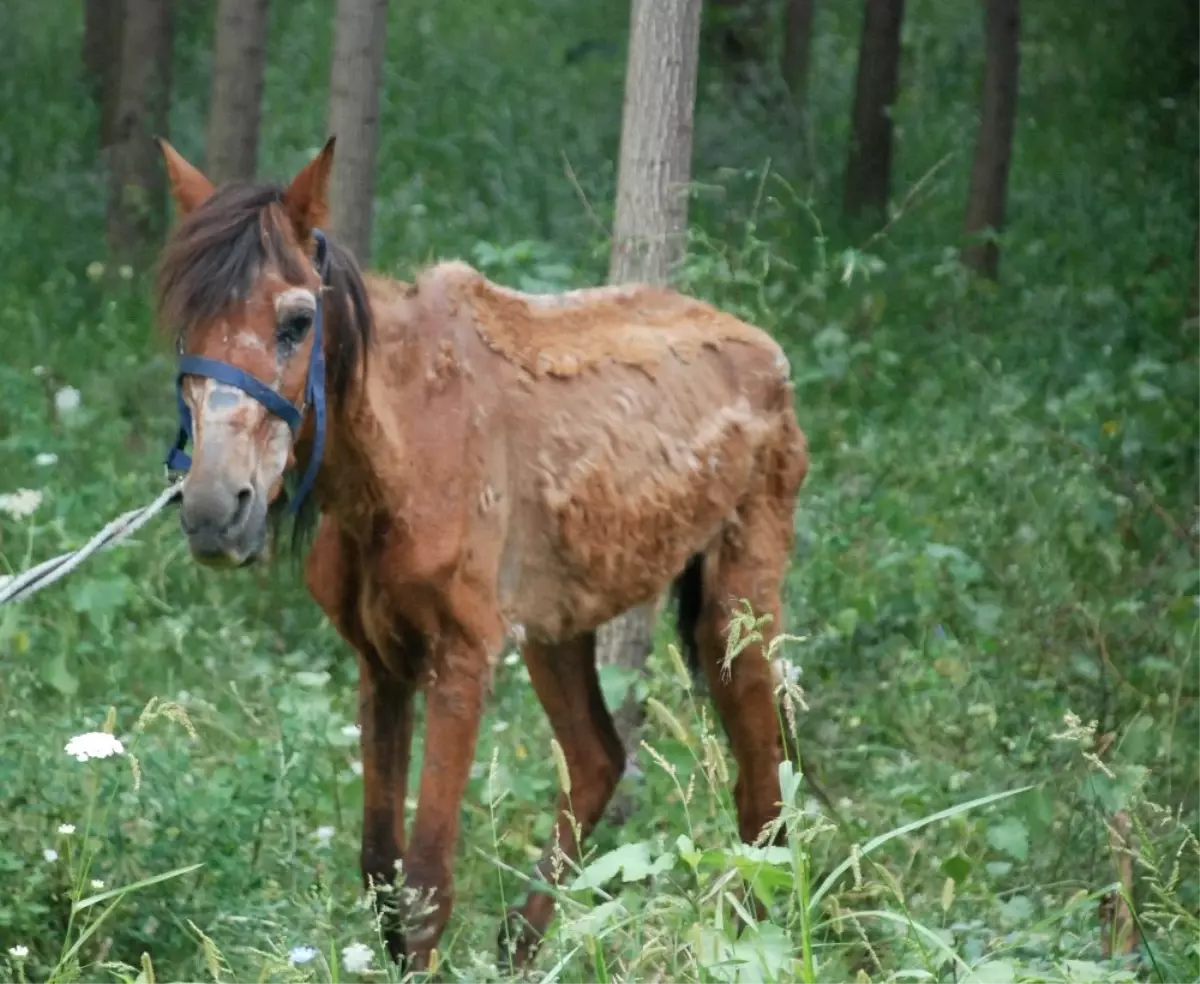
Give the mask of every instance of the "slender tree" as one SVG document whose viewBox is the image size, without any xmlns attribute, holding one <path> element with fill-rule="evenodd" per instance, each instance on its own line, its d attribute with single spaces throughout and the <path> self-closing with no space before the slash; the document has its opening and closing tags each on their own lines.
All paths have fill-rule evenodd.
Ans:
<svg viewBox="0 0 1200 984">
<path fill-rule="evenodd" d="M 110 160 L 109 192 L 107 206 L 107 238 L 111 255 L 120 262 L 139 263 L 148 260 L 160 238 L 166 215 L 165 181 L 160 154 L 151 137 L 167 133 L 171 77 L 174 14 L 172 0 L 126 0 L 120 55 L 120 83 Z"/>
<path fill-rule="evenodd" d="M 632 0 L 630 33 L 619 162 L 617 198 L 609 278 L 612 283 L 633 282 L 666 283 L 672 266 L 684 252 L 688 202 L 686 188 L 690 174 L 702 0 Z M 656 606 L 651 603 L 627 612 L 598 630 L 597 663 L 642 671 L 649 651 Z M 641 709 L 631 695 L 613 717 L 627 751 L 636 747 L 635 735 L 641 723 Z"/>
<path fill-rule="evenodd" d="M 884 212 L 890 189 L 893 134 L 891 110 L 897 96 L 901 29 L 904 11 L 904 0 L 866 0 L 859 55 L 850 144 L 844 185 L 844 212 L 851 217 L 867 212 Z"/>
<path fill-rule="evenodd" d="M 124 0 L 86 0 L 83 51 L 84 72 L 98 112 L 98 143 L 101 148 L 109 146 L 113 140 L 117 108 L 124 11 Z"/>
<path fill-rule="evenodd" d="M 962 248 L 961 259 L 966 266 L 993 280 L 998 276 L 999 248 L 993 237 L 985 235 L 987 230 L 1002 231 L 1005 223 L 1008 180 L 1016 118 L 1019 65 L 1020 0 L 986 0 L 986 58 L 980 123 L 971 174 L 970 187 L 963 232 L 971 240 Z"/>
<path fill-rule="evenodd" d="M 231 180 L 251 180 L 256 170 L 270 0 L 219 0 L 217 17 L 206 142 L 206 173 L 217 186 Z"/>
<path fill-rule="evenodd" d="M 783 48 L 781 60 L 781 73 L 791 93 L 793 102 L 801 110 L 806 106 L 812 42 L 812 34 L 815 0 L 788 0 L 785 13 Z"/>
<path fill-rule="evenodd" d="M 333 167 L 331 194 L 332 226 L 342 244 L 348 247 L 362 266 L 369 265 L 371 243 L 374 176 L 378 141 L 382 73 L 387 17 L 387 0 L 338 0 L 329 105 L 329 132 L 337 137 L 337 151 Z"/>
<path fill-rule="evenodd" d="M 1194 241 L 1193 254 L 1193 276 L 1191 290 L 1186 311 L 1186 317 L 1194 318 L 1200 315 L 1200 224 L 1198 224 Z"/>
</svg>

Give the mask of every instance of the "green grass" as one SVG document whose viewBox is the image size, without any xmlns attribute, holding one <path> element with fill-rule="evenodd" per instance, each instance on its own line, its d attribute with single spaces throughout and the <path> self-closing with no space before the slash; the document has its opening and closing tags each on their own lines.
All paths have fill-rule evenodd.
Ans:
<svg viewBox="0 0 1200 984">
<path fill-rule="evenodd" d="M 845 823 L 833 823 L 804 784 L 784 782 L 791 849 L 758 856 L 737 845 L 723 742 L 707 704 L 679 687 L 665 623 L 646 679 L 635 685 L 667 710 L 650 716 L 629 823 L 596 831 L 581 887 L 563 891 L 563 919 L 536 966 L 557 980 L 736 980 L 728 958 L 750 959 L 742 980 L 1200 980 L 1197 710 L 1197 326 L 1186 317 L 1196 217 L 1196 83 L 1161 10 L 1106 6 L 1106 23 L 1085 4 L 1029 5 L 1019 120 L 1000 284 L 972 283 L 954 263 L 974 132 L 982 28 L 975 3 L 923 0 L 909 5 L 893 192 L 904 208 L 881 236 L 839 222 L 839 181 L 853 81 L 859 15 L 819 3 L 809 147 L 768 89 L 740 92 L 705 65 L 697 120 L 693 241 L 680 283 L 771 330 L 789 350 L 813 464 L 799 510 L 781 656 L 801 666 L 800 738 Z M 375 947 L 375 979 L 389 978 L 357 872 L 359 819 L 354 664 L 289 565 L 217 575 L 190 564 L 174 519 L 168 517 L 26 604 L 0 610 L 0 976 L 38 980 L 349 980 L 340 950 L 356 939 Z M 94 277 L 103 262 L 103 168 L 90 147 L 94 120 L 77 75 L 80 5 L 19 0 L 0 11 L 0 87 L 6 124 L 0 135 L 0 494 L 28 487 L 44 497 L 29 518 L 0 517 L 0 563 L 15 570 L 80 543 L 110 518 L 157 493 L 174 410 L 171 355 L 149 325 L 146 279 Z M 430 258 L 464 256 L 501 281 L 536 289 L 597 282 L 604 276 L 620 120 L 625 4 L 526 0 L 492 7 L 452 0 L 392 5 L 375 221 L 375 265 L 406 277 Z M 493 948 L 502 915 L 549 830 L 556 786 L 548 727 L 518 662 L 502 664 L 463 812 L 455 910 L 437 972 L 446 980 L 498 980 Z M 264 174 L 290 175 L 323 140 L 331 2 L 274 5 L 261 160 Z M 201 159 L 212 3 L 181 18 L 171 138 L 186 155 Z M 1097 899 L 1118 879 L 1107 824 L 1124 809 L 1136 829 L 1135 908 L 1144 940 L 1133 959 L 1104 959 Z M 135 758 L 82 764 L 63 753 L 67 740 L 109 722 Z M 740 883 L 770 903 L 771 922 L 734 937 Z M 563 52 L 587 37 L 619 45 L 564 68 Z M 54 394 L 69 384 L 82 393 L 78 412 L 58 414 Z M 286 955 L 300 944 L 320 954 L 299 968 Z M 1090 761 L 1092 720 L 1103 754 Z M 615 699 L 631 682 L 605 679 Z"/>
</svg>

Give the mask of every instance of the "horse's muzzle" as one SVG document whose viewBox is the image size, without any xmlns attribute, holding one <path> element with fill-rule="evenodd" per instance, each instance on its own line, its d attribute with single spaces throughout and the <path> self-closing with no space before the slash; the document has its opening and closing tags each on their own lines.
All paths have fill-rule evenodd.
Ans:
<svg viewBox="0 0 1200 984">
<path fill-rule="evenodd" d="M 207 566 L 223 568 L 241 566 L 253 561 L 262 553 L 266 531 L 266 502 L 251 484 L 238 485 L 217 480 L 197 485 L 191 480 L 184 485 L 180 516 L 182 529 L 187 538 L 193 559 Z"/>
</svg>

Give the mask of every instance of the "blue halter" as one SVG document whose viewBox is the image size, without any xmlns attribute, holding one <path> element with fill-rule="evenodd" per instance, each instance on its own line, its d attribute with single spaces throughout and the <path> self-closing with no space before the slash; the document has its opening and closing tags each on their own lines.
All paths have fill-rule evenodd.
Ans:
<svg viewBox="0 0 1200 984">
<path fill-rule="evenodd" d="M 242 390 L 260 403 L 269 411 L 284 420 L 294 436 L 301 426 L 305 408 L 311 403 L 315 416 L 315 433 L 312 451 L 306 471 L 288 505 L 288 512 L 295 514 L 312 487 L 321 463 L 326 427 L 325 372 L 325 356 L 323 340 L 323 292 L 318 292 L 312 330 L 312 342 L 304 402 L 299 409 L 260 380 L 242 369 L 221 361 L 197 356 L 181 356 L 176 380 L 177 398 L 180 426 L 175 444 L 169 451 L 166 460 L 167 469 L 183 473 L 190 469 L 191 459 L 184 449 L 193 436 L 191 413 L 183 397 L 182 382 L 186 375 L 205 376 Z M 321 230 L 312 230 L 317 246 L 315 263 L 323 287 L 327 286 L 329 267 L 327 242 Z"/>
</svg>

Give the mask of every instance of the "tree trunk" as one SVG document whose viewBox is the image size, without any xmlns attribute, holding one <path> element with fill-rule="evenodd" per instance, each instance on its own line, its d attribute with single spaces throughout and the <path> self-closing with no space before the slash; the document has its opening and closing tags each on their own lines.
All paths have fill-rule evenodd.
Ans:
<svg viewBox="0 0 1200 984">
<path fill-rule="evenodd" d="M 86 0 L 83 51 L 84 72 L 98 113 L 98 144 L 102 149 L 113 143 L 119 88 L 124 0 Z"/>
<path fill-rule="evenodd" d="M 811 54 L 813 18 L 816 0 L 788 0 L 785 17 L 784 44 L 781 62 L 781 73 L 791 93 L 794 105 L 802 111 L 805 107 Z"/>
<path fill-rule="evenodd" d="M 256 169 L 268 23 L 269 0 L 219 0 L 206 143 L 206 174 L 218 187 L 229 181 L 254 179 Z"/>
<path fill-rule="evenodd" d="M 766 47 L 769 43 L 769 0 L 708 0 L 701 22 L 701 30 L 706 52 L 711 52 L 715 59 L 727 65 L 733 70 L 734 78 L 740 83 L 749 82 L 755 69 L 763 64 Z"/>
<path fill-rule="evenodd" d="M 672 267 L 684 253 L 688 206 L 687 187 L 690 175 L 702 0 L 632 0 L 630 35 L 619 165 L 617 198 L 609 278 L 611 282 L 666 283 Z M 656 605 L 649 603 L 629 611 L 598 630 L 597 664 L 621 666 L 641 672 L 649 653 Z M 634 754 L 643 711 L 631 692 L 614 717 L 627 754 Z"/>
<path fill-rule="evenodd" d="M 378 139 L 382 70 L 387 19 L 387 0 L 338 0 L 329 108 L 329 131 L 337 140 L 331 185 L 332 225 L 340 243 L 351 251 L 362 266 L 367 267 L 370 259 L 374 176 Z"/>
<path fill-rule="evenodd" d="M 979 130 L 971 174 L 970 188 L 963 233 L 976 240 L 965 245 L 961 252 L 962 263 L 994 281 L 998 276 L 999 249 L 992 237 L 980 242 L 988 229 L 1000 232 L 1004 228 L 1008 180 L 1016 118 L 1019 62 L 1020 0 L 986 0 L 986 62 Z"/>
<path fill-rule="evenodd" d="M 1200 224 L 1198 224 L 1194 241 L 1193 260 L 1193 275 L 1191 291 L 1185 317 L 1194 318 L 1200 315 Z"/>
<path fill-rule="evenodd" d="M 107 211 L 107 234 L 109 249 L 116 261 L 133 264 L 144 263 L 152 256 L 166 221 L 165 177 L 160 154 L 152 139 L 156 135 L 167 136 L 172 60 L 173 22 L 172 0 L 125 0 L 125 16 L 122 34 L 119 97 L 110 161 L 110 178 Z"/>
<path fill-rule="evenodd" d="M 893 127 L 890 113 L 897 94 L 901 28 L 904 10 L 904 0 L 866 0 L 859 55 L 851 137 L 844 186 L 844 212 L 850 218 L 865 212 L 883 212 L 886 208 L 890 187 Z"/>
</svg>

